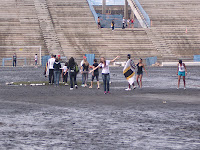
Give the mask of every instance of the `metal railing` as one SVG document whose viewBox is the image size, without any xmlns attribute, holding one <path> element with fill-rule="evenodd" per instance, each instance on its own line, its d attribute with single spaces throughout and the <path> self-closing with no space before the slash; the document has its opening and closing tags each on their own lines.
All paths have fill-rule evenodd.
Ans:
<svg viewBox="0 0 200 150">
<path fill-rule="evenodd" d="M 148 15 L 145 11 L 141 5 L 138 0 L 134 0 L 135 3 L 142 14 L 144 18 L 144 20 L 146 23 L 147 27 L 151 27 L 151 21 Z"/>
<path fill-rule="evenodd" d="M 87 0 L 88 2 L 89 7 L 94 17 L 96 24 L 98 21 L 98 16 L 93 6 L 93 4 L 91 0 Z"/>
</svg>

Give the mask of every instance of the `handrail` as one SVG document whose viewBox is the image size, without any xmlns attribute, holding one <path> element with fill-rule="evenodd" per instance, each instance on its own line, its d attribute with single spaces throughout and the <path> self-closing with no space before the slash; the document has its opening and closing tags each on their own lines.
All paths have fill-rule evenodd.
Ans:
<svg viewBox="0 0 200 150">
<path fill-rule="evenodd" d="M 142 14 L 146 23 L 147 27 L 150 27 L 151 25 L 151 23 L 149 22 L 151 22 L 149 17 L 147 13 L 145 11 L 141 5 L 138 0 L 134 0 L 135 2 L 135 3 Z"/>
<path fill-rule="evenodd" d="M 87 0 L 89 7 L 94 17 L 96 23 L 98 23 L 98 16 L 95 10 L 91 1 L 92 0 Z"/>
</svg>

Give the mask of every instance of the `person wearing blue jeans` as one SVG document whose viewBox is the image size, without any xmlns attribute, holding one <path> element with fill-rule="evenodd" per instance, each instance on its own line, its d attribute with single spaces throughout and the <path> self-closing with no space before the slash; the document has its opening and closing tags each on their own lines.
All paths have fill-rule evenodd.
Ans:
<svg viewBox="0 0 200 150">
<path fill-rule="evenodd" d="M 59 85 L 60 74 L 61 72 L 60 73 L 61 65 L 57 57 L 53 66 L 54 70 L 54 83 L 56 87 Z"/>
<path fill-rule="evenodd" d="M 102 68 L 102 75 L 104 86 L 104 94 L 108 94 L 106 93 L 110 94 L 109 84 L 110 78 L 110 74 L 109 65 L 110 63 L 115 61 L 117 59 L 121 57 L 119 56 L 118 55 L 115 59 L 111 60 L 105 60 L 105 59 L 103 56 L 100 60 L 100 64 L 92 70 L 89 72 L 91 73 L 95 71 L 96 69 L 101 68 Z"/>
<path fill-rule="evenodd" d="M 109 94 L 110 89 L 109 88 L 110 78 L 110 74 L 102 74 L 102 76 L 104 87 L 104 91 L 107 91 Z"/>
</svg>

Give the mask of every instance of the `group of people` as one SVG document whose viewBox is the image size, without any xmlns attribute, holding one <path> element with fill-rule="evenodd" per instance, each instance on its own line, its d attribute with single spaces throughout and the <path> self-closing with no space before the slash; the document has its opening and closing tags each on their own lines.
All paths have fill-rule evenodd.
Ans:
<svg viewBox="0 0 200 150">
<path fill-rule="evenodd" d="M 130 28 L 134 28 L 134 19 L 132 18 L 133 19 L 128 19 L 126 20 L 123 16 L 122 23 L 122 29 L 125 29 L 126 27 L 128 28 L 132 27 Z M 114 18 L 111 22 L 111 27 L 113 32 L 115 28 L 115 23 Z M 98 24 L 98 29 L 102 28 L 101 27 L 101 20 L 99 16 L 97 20 Z"/>
<path fill-rule="evenodd" d="M 80 67 L 80 71 L 78 65 L 73 57 L 70 58 L 68 62 L 65 62 L 65 64 L 62 68 L 61 65 L 62 60 L 60 58 L 60 54 L 56 59 L 56 55 L 52 55 L 50 59 L 48 60 L 45 72 L 49 71 L 48 72 L 49 80 L 49 84 L 53 84 L 53 82 L 56 87 L 59 85 L 60 78 L 62 74 L 62 81 L 66 84 L 64 85 L 68 85 L 68 77 L 70 77 L 70 90 L 73 90 L 74 88 L 78 89 L 77 81 L 76 79 L 79 72 L 81 73 L 82 77 L 82 87 L 87 87 L 88 85 L 88 77 L 90 73 L 92 74 L 91 83 L 89 87 L 89 88 L 93 88 L 93 83 L 95 78 L 96 78 L 97 84 L 97 89 L 100 89 L 99 76 L 99 69 L 102 69 L 102 74 L 103 84 L 104 94 L 110 94 L 110 67 L 109 69 L 110 63 L 116 62 L 115 61 L 121 57 L 119 56 L 118 56 L 112 60 L 107 60 L 103 57 L 100 58 L 100 63 L 97 62 L 97 59 L 94 59 L 94 62 L 92 66 L 91 66 L 87 60 L 86 56 L 83 56 L 83 60 L 81 62 Z M 143 60 L 140 58 L 138 63 L 134 63 L 134 62 L 131 58 L 131 54 L 127 54 L 127 61 L 124 67 L 123 72 L 123 73 L 129 84 L 128 88 L 124 90 L 129 91 L 136 88 L 135 83 L 135 73 L 136 75 L 136 81 L 138 85 L 139 88 L 142 88 L 142 82 L 143 72 L 145 71 L 146 75 L 148 75 L 144 64 L 143 65 Z M 185 76 L 187 75 L 187 71 L 186 66 L 180 59 L 177 67 L 178 83 L 178 88 L 176 89 L 179 89 L 181 76 L 182 78 L 183 76 L 184 88 L 185 89 L 186 89 Z"/>
</svg>

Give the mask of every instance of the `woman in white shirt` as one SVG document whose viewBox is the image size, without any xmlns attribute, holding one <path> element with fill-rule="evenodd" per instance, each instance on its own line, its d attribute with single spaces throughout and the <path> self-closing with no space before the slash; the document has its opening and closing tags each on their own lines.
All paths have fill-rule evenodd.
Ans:
<svg viewBox="0 0 200 150">
<path fill-rule="evenodd" d="M 109 64 L 113 62 L 117 59 L 121 57 L 119 56 L 118 55 L 115 59 L 111 60 L 106 60 L 103 56 L 100 60 L 100 64 L 91 71 L 90 72 L 90 73 L 94 71 L 98 68 L 102 68 L 102 75 L 104 87 L 104 94 L 108 93 L 109 95 L 110 93 L 109 85 L 110 79 L 110 75 Z"/>
<path fill-rule="evenodd" d="M 181 76 L 183 77 L 184 87 L 185 91 L 186 90 L 186 86 L 185 77 L 187 74 L 187 70 L 186 65 L 181 61 L 183 60 L 179 60 L 179 62 L 177 66 L 177 70 L 178 80 L 178 88 L 176 89 L 179 89 Z"/>
</svg>

